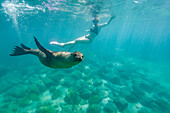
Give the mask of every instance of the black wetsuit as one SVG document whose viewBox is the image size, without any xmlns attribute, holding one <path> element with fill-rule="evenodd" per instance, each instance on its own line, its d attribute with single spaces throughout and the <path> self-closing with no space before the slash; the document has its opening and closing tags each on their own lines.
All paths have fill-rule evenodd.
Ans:
<svg viewBox="0 0 170 113">
<path fill-rule="evenodd" d="M 97 36 L 98 34 L 98 26 L 93 26 L 95 27 L 90 28 L 90 31 L 96 34 Z"/>
<path fill-rule="evenodd" d="M 99 32 L 98 30 L 98 26 L 92 26 L 94 27 L 90 28 L 90 34 L 85 37 L 87 38 L 92 42 L 93 39 L 91 38 L 96 36 L 97 36 Z M 93 33 L 94 33 L 94 34 L 93 35 Z M 94 35 L 95 33 L 95 36 Z"/>
</svg>

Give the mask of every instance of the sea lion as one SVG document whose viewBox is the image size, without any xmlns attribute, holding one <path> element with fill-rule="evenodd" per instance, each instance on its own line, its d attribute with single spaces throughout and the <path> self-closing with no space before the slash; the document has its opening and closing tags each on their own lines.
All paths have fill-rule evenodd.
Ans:
<svg viewBox="0 0 170 113">
<path fill-rule="evenodd" d="M 12 54 L 9 55 L 12 56 L 17 56 L 27 54 L 31 54 L 36 55 L 39 59 L 41 63 L 48 67 L 55 68 L 69 68 L 78 64 L 83 60 L 83 55 L 82 53 L 77 51 L 72 53 L 65 51 L 54 52 L 46 49 L 40 44 L 38 40 L 34 37 L 35 42 L 38 48 L 39 49 L 34 49 L 27 47 L 23 44 L 21 44 L 21 46 L 22 47 L 16 46 L 15 47 Z"/>
</svg>

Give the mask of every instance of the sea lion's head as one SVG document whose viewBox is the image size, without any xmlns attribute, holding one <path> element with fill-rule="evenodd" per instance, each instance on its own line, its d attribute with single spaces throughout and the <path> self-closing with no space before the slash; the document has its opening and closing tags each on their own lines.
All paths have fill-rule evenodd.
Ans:
<svg viewBox="0 0 170 113">
<path fill-rule="evenodd" d="M 80 52 L 76 51 L 76 52 L 71 53 L 73 60 L 76 61 L 81 62 L 83 59 L 83 54 Z"/>
</svg>

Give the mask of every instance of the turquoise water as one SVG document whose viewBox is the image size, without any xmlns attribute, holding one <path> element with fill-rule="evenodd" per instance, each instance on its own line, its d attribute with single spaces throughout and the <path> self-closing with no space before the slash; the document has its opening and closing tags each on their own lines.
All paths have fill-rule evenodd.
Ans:
<svg viewBox="0 0 170 113">
<path fill-rule="evenodd" d="M 170 111 L 170 23 L 170 0 L 47 0 L 0 0 L 0 7 L 0 82 L 0 113 L 169 113 Z M 83 62 L 69 69 L 55 69 L 49 68 L 41 64 L 36 56 L 26 55 L 15 57 L 9 56 L 14 46 L 23 43 L 29 47 L 33 48 L 37 48 L 34 41 L 33 36 L 37 38 L 44 47 L 53 51 L 67 51 L 69 47 L 63 48 L 53 45 L 49 45 L 50 41 L 67 42 L 88 34 L 85 30 L 89 30 L 92 25 L 92 10 L 96 10 L 94 6 L 101 6 L 99 13 L 100 23 L 104 23 L 108 21 L 112 15 L 117 15 L 107 27 L 103 28 L 95 39 L 92 44 L 76 45 L 70 52 L 78 51 L 82 52 L 84 56 Z"/>
</svg>

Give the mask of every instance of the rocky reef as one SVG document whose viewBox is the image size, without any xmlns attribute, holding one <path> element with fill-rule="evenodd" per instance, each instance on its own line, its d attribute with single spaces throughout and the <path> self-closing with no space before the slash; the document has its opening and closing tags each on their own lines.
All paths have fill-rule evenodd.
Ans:
<svg viewBox="0 0 170 113">
<path fill-rule="evenodd" d="M 42 66 L 37 65 L 25 67 L 22 70 L 17 68 L 17 66 L 11 67 L 0 66 L 1 73 L 0 78 L 0 113 L 170 113 L 170 92 L 169 88 L 160 83 L 150 75 L 150 73 L 143 67 L 141 67 L 137 64 L 126 59 L 121 57 L 113 58 L 111 60 L 107 60 L 103 62 L 94 56 L 96 60 L 87 59 L 87 65 L 80 66 L 80 65 L 70 69 L 62 70 L 56 70 L 50 69 Z"/>
</svg>

